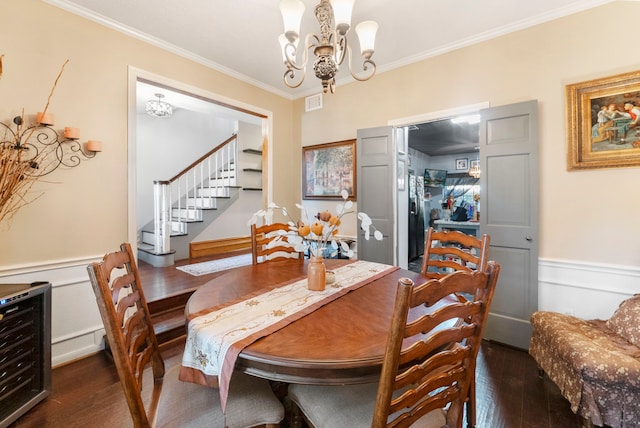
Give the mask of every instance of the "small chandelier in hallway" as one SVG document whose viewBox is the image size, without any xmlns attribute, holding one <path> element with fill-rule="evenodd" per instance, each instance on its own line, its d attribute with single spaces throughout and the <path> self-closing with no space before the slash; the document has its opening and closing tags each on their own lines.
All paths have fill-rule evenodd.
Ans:
<svg viewBox="0 0 640 428">
<path fill-rule="evenodd" d="M 167 102 L 163 101 L 164 95 L 156 92 L 155 96 L 159 99 L 155 100 L 151 100 L 147 101 L 146 106 L 146 110 L 147 114 L 157 117 L 171 117 L 173 113 L 173 106 Z"/>
<path fill-rule="evenodd" d="M 353 73 L 351 61 L 351 49 L 347 40 L 347 34 L 351 25 L 351 16 L 354 0 L 320 0 L 314 11 L 320 27 L 320 35 L 312 33 L 305 37 L 301 63 L 297 62 L 298 45 L 300 36 L 300 24 L 305 7 L 301 0 L 281 0 L 280 7 L 284 24 L 284 33 L 279 38 L 282 50 L 283 59 L 286 69 L 283 79 L 285 84 L 291 88 L 297 88 L 304 81 L 309 50 L 312 50 L 316 58 L 313 64 L 313 70 L 315 74 L 322 82 L 323 91 L 333 93 L 335 89 L 335 76 L 346 55 L 349 59 L 349 70 L 353 78 L 360 81 L 367 81 L 376 73 L 376 65 L 371 59 L 374 52 L 375 36 L 379 25 L 373 21 L 363 21 L 355 27 L 359 38 L 364 71 L 370 70 L 363 78 Z M 299 81 L 296 77 L 296 70 L 300 72 Z"/>
</svg>

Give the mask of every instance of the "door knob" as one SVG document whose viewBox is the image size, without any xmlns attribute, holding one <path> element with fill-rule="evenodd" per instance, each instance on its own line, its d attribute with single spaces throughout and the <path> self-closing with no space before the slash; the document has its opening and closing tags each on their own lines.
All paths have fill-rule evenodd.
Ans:
<svg viewBox="0 0 640 428">
<path fill-rule="evenodd" d="M 530 236 L 528 236 L 525 238 L 528 242 L 532 242 L 533 240 L 534 239 Z"/>
</svg>

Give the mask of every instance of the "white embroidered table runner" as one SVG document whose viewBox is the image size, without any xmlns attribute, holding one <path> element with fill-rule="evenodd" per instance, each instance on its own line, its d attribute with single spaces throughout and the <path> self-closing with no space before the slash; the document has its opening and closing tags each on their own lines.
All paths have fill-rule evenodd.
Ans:
<svg viewBox="0 0 640 428">
<path fill-rule="evenodd" d="M 366 261 L 357 261 L 334 270 L 336 281 L 321 292 L 308 290 L 306 278 L 282 286 L 192 319 L 189 323 L 186 343 L 183 358 L 181 380 L 197 381 L 193 375 L 187 374 L 190 368 L 204 373 L 208 386 L 219 386 L 223 410 L 226 403 L 230 378 L 238 355 L 244 347 L 310 313 L 314 310 L 398 268 L 397 267 Z"/>
</svg>

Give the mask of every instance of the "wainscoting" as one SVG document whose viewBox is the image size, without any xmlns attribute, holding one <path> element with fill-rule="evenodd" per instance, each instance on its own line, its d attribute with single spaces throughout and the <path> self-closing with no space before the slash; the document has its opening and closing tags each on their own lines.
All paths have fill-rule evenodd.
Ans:
<svg viewBox="0 0 640 428">
<path fill-rule="evenodd" d="M 586 319 L 606 319 L 610 317 L 622 301 L 636 293 L 640 293 L 640 267 L 635 267 L 616 265 L 604 265 L 589 263 L 543 259 L 539 259 L 539 275 L 538 279 L 539 287 L 538 304 L 539 310 L 553 311 L 577 316 Z"/>
<path fill-rule="evenodd" d="M 52 261 L 42 265 L 28 265 L 0 268 L 0 283 L 31 283 L 37 281 L 48 281 L 52 283 L 52 367 L 94 354 L 104 348 L 103 338 L 104 330 L 94 295 L 86 269 L 87 264 L 102 259 L 101 255 L 95 257 L 71 260 Z"/>
<path fill-rule="evenodd" d="M 89 263 L 101 259 L 101 255 L 73 260 L 61 260 L 39 265 L 0 267 L 0 283 L 30 283 L 36 281 L 50 281 L 53 287 L 52 294 L 52 363 L 54 367 L 94 353 L 104 348 L 103 337 L 104 331 L 86 269 Z M 607 319 L 615 310 L 621 301 L 636 293 L 640 293 L 640 268 L 627 266 L 605 265 L 567 261 L 539 259 L 539 309 L 571 314 L 584 318 L 594 318 Z"/>
</svg>

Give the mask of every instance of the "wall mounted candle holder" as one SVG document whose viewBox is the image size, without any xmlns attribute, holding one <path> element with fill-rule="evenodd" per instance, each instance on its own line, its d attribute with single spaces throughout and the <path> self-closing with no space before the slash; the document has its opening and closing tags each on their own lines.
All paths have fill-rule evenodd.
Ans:
<svg viewBox="0 0 640 428">
<path fill-rule="evenodd" d="M 11 149 L 22 152 L 19 158 L 21 162 L 29 163 L 31 168 L 23 171 L 24 173 L 35 177 L 41 177 L 49 174 L 61 166 L 72 168 L 78 166 L 82 161 L 95 157 L 96 152 L 101 150 L 101 146 L 95 151 L 96 145 L 87 143 L 85 149 L 79 139 L 79 129 L 66 127 L 62 133 L 57 132 L 52 126 L 52 120 L 48 123 L 43 123 L 38 120 L 35 125 L 25 127 L 23 116 L 15 116 L 12 121 L 15 127 L 0 122 L 1 126 L 5 128 L 0 143 L 2 150 Z"/>
</svg>

